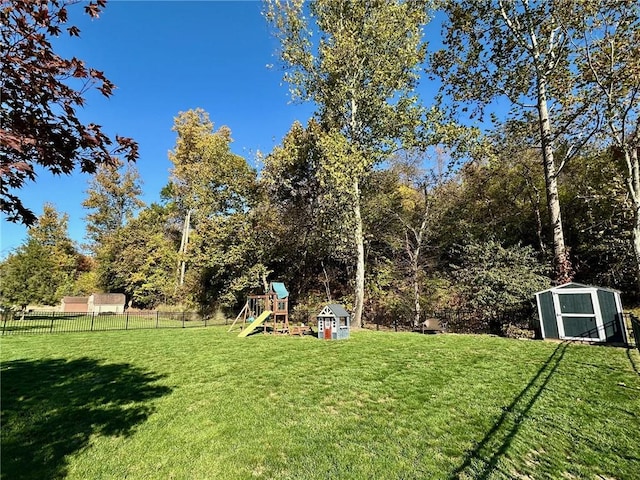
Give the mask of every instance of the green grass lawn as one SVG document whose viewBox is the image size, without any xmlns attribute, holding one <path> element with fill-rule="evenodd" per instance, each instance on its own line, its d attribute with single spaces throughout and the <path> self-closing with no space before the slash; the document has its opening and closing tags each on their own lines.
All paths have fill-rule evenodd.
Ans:
<svg viewBox="0 0 640 480">
<path fill-rule="evenodd" d="M 1 342 L 2 378 L 2 479 L 252 479 L 446 479 L 450 478 L 601 479 L 640 479 L 640 354 L 626 349 L 503 339 L 485 336 L 441 335 L 431 336 L 408 333 L 356 332 L 345 342 L 325 342 L 310 337 L 296 338 L 255 335 L 242 340 L 219 326 L 203 329 L 147 330 L 3 337 Z"/>
</svg>

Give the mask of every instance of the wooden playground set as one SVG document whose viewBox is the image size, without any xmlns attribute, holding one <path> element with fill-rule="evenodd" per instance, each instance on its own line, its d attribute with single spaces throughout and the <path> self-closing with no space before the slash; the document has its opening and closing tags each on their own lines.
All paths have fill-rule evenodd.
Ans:
<svg viewBox="0 0 640 480">
<path fill-rule="evenodd" d="M 284 284 L 279 282 L 271 282 L 267 292 L 262 295 L 249 295 L 244 306 L 230 327 L 228 332 L 240 327 L 239 337 L 245 337 L 261 329 L 263 333 L 269 333 L 279 335 L 303 335 L 307 333 L 312 333 L 311 328 L 307 326 L 291 326 L 289 322 L 288 303 L 289 295 Z"/>
</svg>

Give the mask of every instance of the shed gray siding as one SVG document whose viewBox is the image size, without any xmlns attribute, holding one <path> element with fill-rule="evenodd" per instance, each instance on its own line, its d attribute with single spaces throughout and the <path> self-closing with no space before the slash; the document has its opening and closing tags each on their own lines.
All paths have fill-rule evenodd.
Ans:
<svg viewBox="0 0 640 480">
<path fill-rule="evenodd" d="M 543 338 L 575 340 L 585 340 L 608 343 L 627 343 L 620 297 L 620 292 L 611 289 L 591 286 L 574 283 L 570 283 L 536 293 L 540 322 Z"/>
<path fill-rule="evenodd" d="M 608 342 L 622 343 L 626 341 L 624 334 L 621 327 L 623 319 L 621 318 L 617 308 L 615 296 L 614 292 L 603 290 L 598 290 L 597 294 L 604 325 L 607 343 Z"/>
<path fill-rule="evenodd" d="M 549 291 L 538 294 L 541 315 L 543 324 L 543 332 L 544 338 L 559 338 L 559 334 L 557 326 L 557 322 L 553 300 L 553 294 Z"/>
</svg>

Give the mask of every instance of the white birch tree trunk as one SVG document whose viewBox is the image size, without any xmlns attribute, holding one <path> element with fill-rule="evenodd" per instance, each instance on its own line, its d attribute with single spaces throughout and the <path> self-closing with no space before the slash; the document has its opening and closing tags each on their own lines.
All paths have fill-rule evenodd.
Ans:
<svg viewBox="0 0 640 480">
<path fill-rule="evenodd" d="M 363 327 L 362 319 L 363 315 L 364 299 L 365 275 L 365 258 L 364 241 L 363 224 L 361 212 L 359 180 L 356 176 L 353 182 L 354 204 L 354 214 L 355 222 L 354 239 L 357 252 L 356 274 L 355 283 L 355 299 L 354 316 L 351 323 L 352 327 L 359 328 Z"/>
<path fill-rule="evenodd" d="M 627 182 L 627 187 L 632 203 L 634 219 L 632 230 L 632 240 L 636 263 L 636 281 L 640 292 L 640 161 L 638 157 L 638 148 L 634 146 L 630 148 L 625 148 L 624 153 L 628 171 Z"/>
<path fill-rule="evenodd" d="M 546 191 L 547 204 L 549 212 L 553 243 L 553 259 L 554 281 L 559 285 L 571 281 L 572 275 L 572 270 L 565 246 L 563 227 L 557 181 L 557 171 L 555 163 L 553 146 L 551 141 L 552 135 L 546 91 L 546 83 L 544 78 L 538 78 L 537 85 L 537 108 L 539 116 L 539 122 Z"/>
</svg>

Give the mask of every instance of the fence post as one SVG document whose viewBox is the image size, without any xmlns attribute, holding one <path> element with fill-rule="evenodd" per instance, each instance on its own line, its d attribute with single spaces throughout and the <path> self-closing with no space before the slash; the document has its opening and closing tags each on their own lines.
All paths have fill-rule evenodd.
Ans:
<svg viewBox="0 0 640 480">
<path fill-rule="evenodd" d="M 52 315 L 51 320 L 50 333 L 52 333 L 55 319 L 55 317 L 56 316 Z"/>
<path fill-rule="evenodd" d="M 630 318 L 632 333 L 633 336 L 635 341 L 635 345 L 636 349 L 640 352 L 640 321 L 635 315 L 631 314 L 630 315 L 629 319 Z"/>
<path fill-rule="evenodd" d="M 94 327 L 94 323 L 95 313 L 96 312 L 92 311 L 91 324 L 90 331 L 93 331 Z"/>
<path fill-rule="evenodd" d="M 4 321 L 3 322 L 3 326 L 2 335 L 5 335 L 6 329 L 6 327 L 8 316 L 7 312 L 3 312 Z"/>
<path fill-rule="evenodd" d="M 185 328 L 185 312 L 182 312 L 182 328 Z"/>
<path fill-rule="evenodd" d="M 128 330 L 128 325 L 129 317 L 128 312 L 127 310 L 126 317 L 125 330 Z"/>
<path fill-rule="evenodd" d="M 160 312 L 156 311 L 156 329 L 160 328 L 159 327 L 159 313 Z"/>
</svg>

